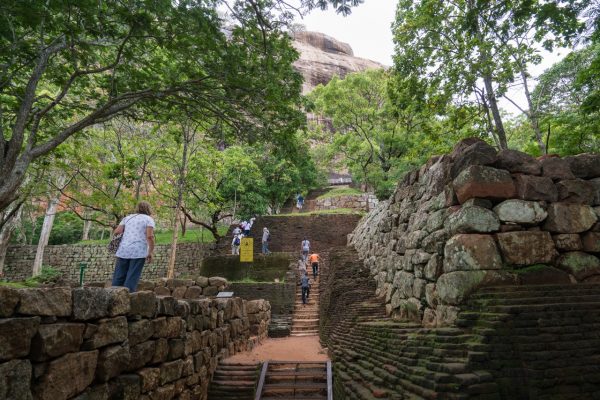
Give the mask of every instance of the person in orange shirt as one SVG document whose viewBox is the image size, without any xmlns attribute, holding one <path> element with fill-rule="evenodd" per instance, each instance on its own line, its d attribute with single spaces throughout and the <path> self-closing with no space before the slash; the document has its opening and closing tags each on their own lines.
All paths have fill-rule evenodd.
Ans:
<svg viewBox="0 0 600 400">
<path fill-rule="evenodd" d="M 314 280 L 318 275 L 319 261 L 321 261 L 321 260 L 320 256 L 316 253 L 312 253 L 308 258 L 312 268 Z"/>
</svg>

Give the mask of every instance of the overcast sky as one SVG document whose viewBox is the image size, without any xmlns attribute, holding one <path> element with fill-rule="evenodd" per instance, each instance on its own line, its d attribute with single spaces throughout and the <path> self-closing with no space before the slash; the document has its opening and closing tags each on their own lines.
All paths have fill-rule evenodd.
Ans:
<svg viewBox="0 0 600 400">
<path fill-rule="evenodd" d="M 346 17 L 336 14 L 331 6 L 328 11 L 314 10 L 298 22 L 304 24 L 308 30 L 322 32 L 350 45 L 353 49 L 356 56 L 377 61 L 387 66 L 393 66 L 392 56 L 394 52 L 394 48 L 391 29 L 391 25 L 394 20 L 397 1 L 393 0 L 366 0 L 363 4 L 353 9 L 352 14 Z M 540 65 L 530 66 L 530 73 L 535 77 L 539 76 L 543 71 L 562 58 L 569 52 L 565 49 L 559 49 L 550 54 L 544 51 L 542 53 L 544 60 Z M 509 91 L 509 96 L 525 109 L 526 103 L 521 87 Z M 518 109 L 504 99 L 500 99 L 500 106 L 512 113 L 517 113 Z"/>
</svg>

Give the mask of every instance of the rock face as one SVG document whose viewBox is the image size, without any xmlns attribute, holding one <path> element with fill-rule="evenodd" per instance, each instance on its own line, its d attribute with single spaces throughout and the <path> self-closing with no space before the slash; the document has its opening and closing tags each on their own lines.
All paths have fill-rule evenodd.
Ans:
<svg viewBox="0 0 600 400">
<path fill-rule="evenodd" d="M 593 282 L 600 279 L 600 207 L 594 207 L 596 200 L 596 155 L 579 156 L 573 159 L 547 158 L 541 161 L 525 154 L 511 150 L 499 152 L 481 140 L 470 137 L 458 143 L 450 154 L 433 157 L 421 168 L 408 173 L 388 201 L 383 201 L 362 220 L 350 237 L 350 244 L 355 247 L 377 285 L 376 294 L 385 298 L 387 315 L 395 319 L 419 322 L 425 327 L 451 325 L 470 295 L 484 286 Z"/>
<path fill-rule="evenodd" d="M 331 37 L 321 33 L 304 31 L 294 33 L 294 40 L 293 45 L 300 54 L 300 58 L 294 63 L 295 68 L 301 73 L 304 78 L 303 89 L 304 94 L 308 93 L 315 87 L 320 84 L 326 84 L 336 75 L 342 78 L 348 74 L 353 72 L 357 72 L 369 69 L 379 69 L 385 67 L 376 62 L 354 56 L 352 49 L 348 44 L 339 41 Z"/>
</svg>

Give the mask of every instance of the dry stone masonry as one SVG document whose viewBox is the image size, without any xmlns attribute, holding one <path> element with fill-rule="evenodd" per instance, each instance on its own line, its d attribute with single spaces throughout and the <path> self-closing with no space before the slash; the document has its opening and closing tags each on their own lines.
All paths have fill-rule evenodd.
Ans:
<svg viewBox="0 0 600 400">
<path fill-rule="evenodd" d="M 470 294 L 482 286 L 530 284 L 600 283 L 600 154 L 584 154 L 561 158 L 549 155 L 539 159 L 514 150 L 498 151 L 479 139 L 466 139 L 459 143 L 450 154 L 431 158 L 423 167 L 408 174 L 389 200 L 382 202 L 363 219 L 349 239 L 377 283 L 377 294 L 385 298 L 387 315 L 397 319 L 419 322 L 426 327 L 451 325 Z"/>
<path fill-rule="evenodd" d="M 315 210 L 320 210 L 349 209 L 364 211 L 368 211 L 374 208 L 378 203 L 378 199 L 374 194 L 368 193 L 356 195 L 344 195 L 321 199 L 316 199 L 312 208 Z"/>
<path fill-rule="evenodd" d="M 87 266 L 85 276 L 86 281 L 97 281 L 111 279 L 114 270 L 115 258 L 113 254 L 109 253 L 105 245 L 50 245 L 45 248 L 43 264 L 54 268 L 61 272 L 65 280 L 79 281 L 79 264 L 84 262 Z M 7 252 L 6 265 L 4 269 L 5 278 L 11 281 L 20 281 L 29 278 L 32 273 L 32 268 L 35 257 L 37 246 L 10 246 Z M 175 265 L 177 275 L 191 275 L 198 270 L 205 255 L 209 250 L 208 245 L 196 243 L 178 243 Z M 152 263 L 145 266 L 142 275 L 143 279 L 156 279 L 166 276 L 167 266 L 170 253 L 170 245 L 156 245 L 155 250 L 155 256 Z"/>
<path fill-rule="evenodd" d="M 206 399 L 207 387 L 220 358 L 250 349 L 256 341 L 265 337 L 270 317 L 270 304 L 264 300 L 246 301 L 239 298 L 216 299 L 206 298 L 179 300 L 169 295 L 161 296 L 151 291 L 141 291 L 131 294 L 124 288 L 72 288 L 13 289 L 0 286 L 0 398 L 13 400 L 30 399 L 66 400 L 117 399 Z M 167 281 L 163 287 L 178 289 L 172 282 Z"/>
</svg>

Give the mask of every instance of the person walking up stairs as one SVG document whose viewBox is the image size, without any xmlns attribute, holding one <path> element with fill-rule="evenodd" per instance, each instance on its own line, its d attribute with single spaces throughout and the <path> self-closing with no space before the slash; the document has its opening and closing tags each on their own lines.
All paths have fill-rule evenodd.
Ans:
<svg viewBox="0 0 600 400">
<path fill-rule="evenodd" d="M 302 294 L 302 286 L 301 284 L 302 274 L 306 274 L 306 269 L 300 271 L 302 271 L 296 287 L 296 296 L 292 322 L 291 336 L 309 336 L 318 335 L 319 321 L 319 283 L 318 279 L 310 279 L 310 289 L 305 303 L 303 303 Z M 308 279 L 308 275 L 304 275 L 307 279 Z"/>
</svg>

